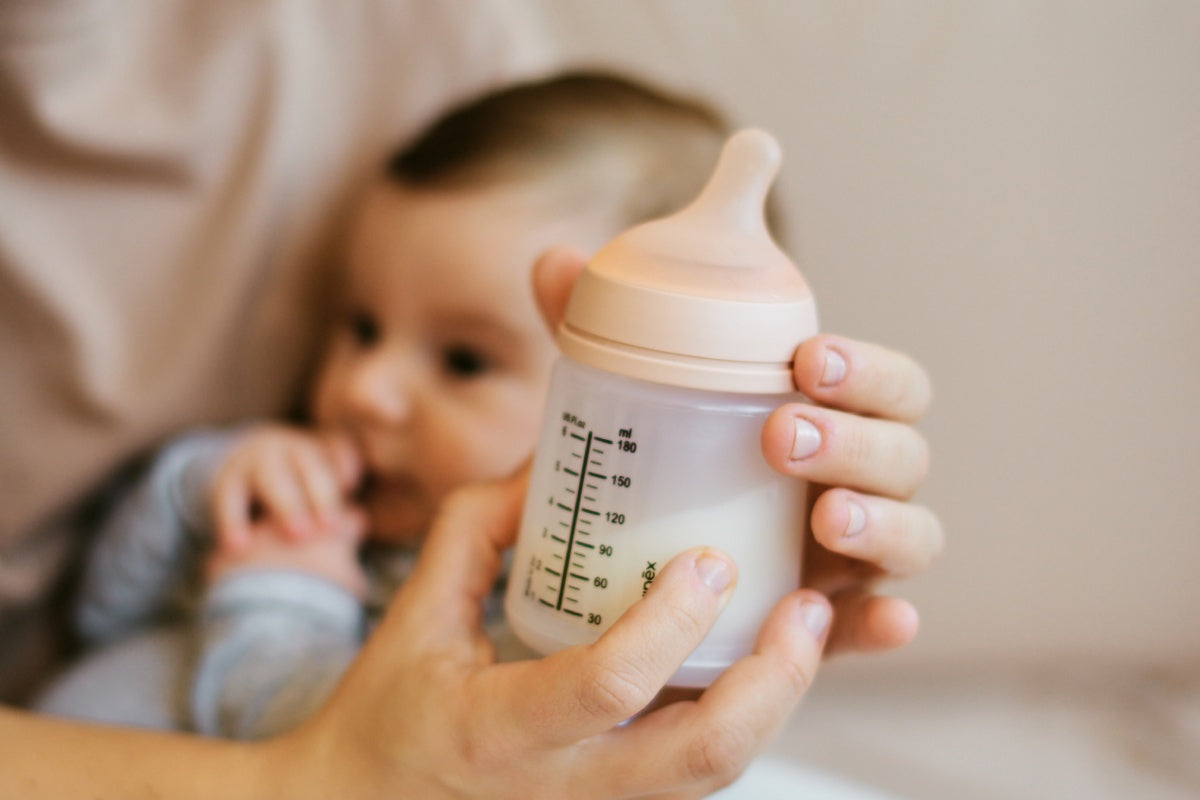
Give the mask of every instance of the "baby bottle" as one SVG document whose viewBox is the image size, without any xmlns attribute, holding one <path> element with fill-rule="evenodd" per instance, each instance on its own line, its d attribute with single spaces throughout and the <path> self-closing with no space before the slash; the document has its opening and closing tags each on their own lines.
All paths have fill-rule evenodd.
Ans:
<svg viewBox="0 0 1200 800">
<path fill-rule="evenodd" d="M 507 617 L 518 638 L 543 655 L 577 644 L 592 642 L 646 591 L 668 560 L 685 549 L 706 544 L 724 551 L 738 564 L 739 584 L 716 625 L 669 682 L 674 686 L 705 687 L 735 660 L 750 652 L 762 622 L 781 597 L 799 586 L 805 486 L 770 469 L 760 451 L 760 430 L 767 415 L 785 401 L 796 399 L 790 366 L 795 345 L 817 333 L 815 302 L 802 276 L 771 238 L 764 221 L 764 203 L 781 158 L 778 143 L 765 131 L 751 129 L 738 132 L 726 142 L 712 176 L 697 198 L 679 213 L 634 227 L 604 246 L 587 265 L 573 292 L 556 338 L 562 354 L 554 368 L 505 602 Z"/>
</svg>

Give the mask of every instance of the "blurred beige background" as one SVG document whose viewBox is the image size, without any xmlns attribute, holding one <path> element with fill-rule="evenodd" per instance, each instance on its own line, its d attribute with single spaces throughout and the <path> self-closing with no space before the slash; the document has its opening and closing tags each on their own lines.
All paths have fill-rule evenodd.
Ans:
<svg viewBox="0 0 1200 800">
<path fill-rule="evenodd" d="M 1196 797 L 1200 788 L 1200 470 L 1200 2 L 800 2 L 796 0 L 534 0 L 570 60 L 628 68 L 715 98 L 740 122 L 770 128 L 785 146 L 782 186 L 795 257 L 815 288 L 824 329 L 889 344 L 918 356 L 935 378 L 936 405 L 922 427 L 933 445 L 934 470 L 921 499 L 940 512 L 950 538 L 947 553 L 932 570 L 900 587 L 923 611 L 923 630 L 916 644 L 895 655 L 835 664 L 822 678 L 808 715 L 831 723 L 820 737 L 801 722 L 783 747 L 914 797 Z M 1015 763 L 1045 767 L 1028 787 Z M 831 726 L 839 724 L 853 755 L 840 754 Z M 866 726 L 846 726 L 850 706 Z M 1038 734 L 1059 743 L 1048 752 Z"/>
</svg>

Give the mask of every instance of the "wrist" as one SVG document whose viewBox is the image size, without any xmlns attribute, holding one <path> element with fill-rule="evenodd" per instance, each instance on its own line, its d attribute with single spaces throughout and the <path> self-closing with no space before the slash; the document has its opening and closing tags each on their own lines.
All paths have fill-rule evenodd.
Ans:
<svg viewBox="0 0 1200 800">
<path fill-rule="evenodd" d="M 270 739 L 260 741 L 250 745 L 257 751 L 259 776 L 260 797 L 266 800 L 314 800 L 336 795 L 353 796 L 340 792 L 330 794 L 325 791 L 332 785 L 327 776 L 337 756 L 314 744 L 319 744 L 320 736 L 307 735 L 309 726 L 305 725 L 295 731 Z"/>
<path fill-rule="evenodd" d="M 340 631 L 348 639 L 357 640 L 364 626 L 365 611 L 358 598 L 338 584 L 319 577 L 292 570 L 248 568 L 231 572 L 210 586 L 204 598 L 203 616 L 213 620 L 249 612 L 280 614 L 301 619 L 330 631 Z"/>
<path fill-rule="evenodd" d="M 164 455 L 164 474 L 168 482 L 167 491 L 177 516 L 181 519 L 192 536 L 206 541 L 212 530 L 210 499 L 215 476 L 239 438 L 244 434 L 244 426 L 230 430 L 207 430 L 188 435 L 169 445 Z"/>
<path fill-rule="evenodd" d="M 398 800 L 428 800 L 436 795 L 423 795 L 414 791 L 406 776 L 395 775 L 395 780 L 380 781 L 381 772 L 377 764 L 370 763 L 371 747 L 365 753 L 346 743 L 354 741 L 354 731 L 339 729 L 333 719 L 336 715 L 326 718 L 320 711 L 316 716 L 289 732 L 256 744 L 262 751 L 262 763 L 267 785 L 262 796 L 271 800 L 327 800 L 332 797 L 345 798 L 372 798 L 384 796 Z"/>
<path fill-rule="evenodd" d="M 244 574 L 276 574 L 293 576 L 296 582 L 321 583 L 330 585 L 349 595 L 361 603 L 367 596 L 367 577 L 354 552 L 342 553 L 340 549 L 319 544 L 313 545 L 286 545 L 282 547 L 258 548 L 253 546 L 250 552 L 234 553 L 219 550 L 210 556 L 206 570 L 206 581 L 210 594 L 220 583 L 236 580 Z"/>
</svg>

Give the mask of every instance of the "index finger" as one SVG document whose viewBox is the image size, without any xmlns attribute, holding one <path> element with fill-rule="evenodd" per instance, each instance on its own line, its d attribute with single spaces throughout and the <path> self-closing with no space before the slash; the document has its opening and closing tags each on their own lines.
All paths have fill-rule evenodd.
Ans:
<svg viewBox="0 0 1200 800">
<path fill-rule="evenodd" d="M 535 297 L 542 317 L 550 330 L 554 331 L 563 320 L 572 290 L 586 263 L 586 256 L 579 250 L 568 247 L 555 247 L 544 252 L 535 262 L 532 279 Z"/>
<path fill-rule="evenodd" d="M 528 477 L 527 467 L 511 478 L 488 484 L 469 487 L 455 492 L 446 500 L 432 526 L 412 575 L 401 590 L 406 602 L 393 604 L 393 608 L 403 608 L 405 618 L 416 622 L 409 634 L 419 636 L 424 644 L 458 642 L 481 633 L 481 602 L 491 591 L 501 567 L 502 553 L 514 540 Z"/>
<path fill-rule="evenodd" d="M 566 745 L 610 729 L 644 709 L 706 635 L 733 593 L 737 569 L 724 554 L 705 547 L 685 552 L 671 560 L 653 582 L 646 596 L 623 614 L 594 644 L 574 646 L 538 661 L 503 664 L 476 677 L 487 684 L 478 688 L 495 701 L 480 711 L 484 727 L 519 739 L 516 745 L 541 749 Z"/>
<path fill-rule="evenodd" d="M 917 422 L 928 409 L 933 394 L 928 374 L 917 362 L 905 354 L 877 345 L 828 334 L 821 334 L 802 343 L 794 354 L 793 373 L 798 390 L 821 405 L 854 413 L 907 423 Z"/>
</svg>

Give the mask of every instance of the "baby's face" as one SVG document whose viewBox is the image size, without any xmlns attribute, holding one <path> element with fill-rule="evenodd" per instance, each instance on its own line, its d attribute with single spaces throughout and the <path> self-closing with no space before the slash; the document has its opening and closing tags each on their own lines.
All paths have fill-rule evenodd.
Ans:
<svg viewBox="0 0 1200 800">
<path fill-rule="evenodd" d="M 548 199 L 548 190 L 534 185 L 454 190 L 417 190 L 381 183 L 370 192 L 354 224 L 345 259 L 343 306 L 316 383 L 312 409 L 318 425 L 346 430 L 358 444 L 368 471 L 366 502 L 374 538 L 411 544 L 424 535 L 436 506 L 448 492 L 464 484 L 499 477 L 513 471 L 533 451 L 550 367 L 557 351 L 536 309 L 529 276 L 534 259 L 550 245 L 567 244 L 594 249 L 613 233 L 611 223 L 581 214 L 565 214 Z"/>
</svg>

